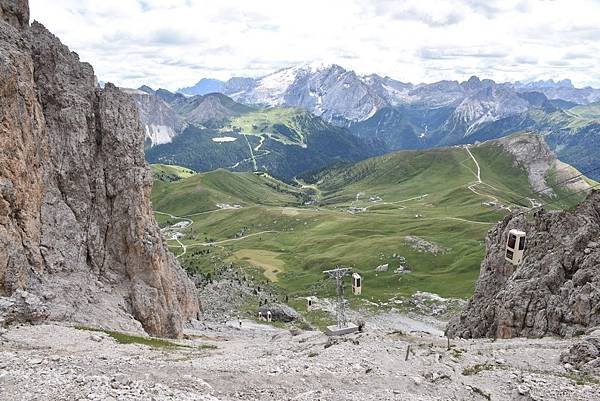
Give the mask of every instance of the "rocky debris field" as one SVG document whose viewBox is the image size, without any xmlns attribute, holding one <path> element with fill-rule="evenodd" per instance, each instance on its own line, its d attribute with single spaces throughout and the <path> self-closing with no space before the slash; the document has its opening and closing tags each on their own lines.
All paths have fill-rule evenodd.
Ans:
<svg viewBox="0 0 600 401">
<path fill-rule="evenodd" d="M 405 238 L 405 242 L 414 249 L 418 251 L 418 252 L 422 252 L 431 253 L 435 255 L 442 254 L 450 250 L 432 242 L 419 237 L 407 235 Z"/>
<path fill-rule="evenodd" d="M 452 341 L 448 350 L 446 339 L 425 334 L 409 335 L 397 330 L 389 330 L 390 316 L 387 325 L 368 327 L 365 332 L 341 338 L 329 338 L 316 331 L 293 332 L 247 321 L 239 328 L 237 320 L 222 324 L 202 324 L 186 331 L 187 339 L 178 342 L 186 347 L 155 348 L 138 344 L 119 344 L 107 334 L 53 324 L 13 326 L 0 335 L 0 400 L 311 400 L 600 400 L 600 378 L 577 372 L 572 365 L 562 363 L 559 357 L 577 341 L 556 339 L 464 340 Z"/>
<path fill-rule="evenodd" d="M 209 278 L 197 276 L 193 278 L 198 289 L 198 295 L 202 308 L 202 318 L 206 321 L 224 322 L 244 314 L 240 312 L 250 305 L 266 303 L 276 303 L 282 299 L 273 285 L 269 283 L 256 281 L 239 270 L 230 266 L 217 269 Z M 258 306 L 252 311 L 258 314 Z"/>
</svg>

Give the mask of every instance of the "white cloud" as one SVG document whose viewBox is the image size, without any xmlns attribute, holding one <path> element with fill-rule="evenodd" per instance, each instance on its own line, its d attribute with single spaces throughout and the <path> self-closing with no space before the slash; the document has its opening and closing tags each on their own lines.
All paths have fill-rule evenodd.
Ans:
<svg viewBox="0 0 600 401">
<path fill-rule="evenodd" d="M 218 1 L 196 0 L 30 0 L 31 16 L 44 24 L 85 60 L 92 63 L 100 79 L 126 86 L 138 86 L 142 84 L 173 89 L 191 84 L 203 77 L 226 79 L 232 76 L 258 76 L 295 63 L 317 60 L 336 63 L 361 73 L 380 73 L 403 81 L 428 82 L 444 79 L 465 79 L 469 73 L 500 81 L 542 78 L 571 78 L 576 84 L 600 87 L 600 26 L 597 21 L 600 10 L 600 2 L 593 0 L 461 0 L 451 1 L 429 0 L 306 0 L 299 2 L 276 0 L 222 0 Z"/>
</svg>

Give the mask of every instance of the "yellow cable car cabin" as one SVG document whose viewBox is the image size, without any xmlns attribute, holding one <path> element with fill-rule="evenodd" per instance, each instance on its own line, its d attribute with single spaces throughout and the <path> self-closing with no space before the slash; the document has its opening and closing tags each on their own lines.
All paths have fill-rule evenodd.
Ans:
<svg viewBox="0 0 600 401">
<path fill-rule="evenodd" d="M 362 279 L 360 275 L 356 273 L 352 273 L 352 291 L 354 295 L 361 295 L 362 287 Z"/>
<path fill-rule="evenodd" d="M 510 262 L 514 265 L 518 265 L 522 262 L 524 254 L 525 247 L 526 233 L 522 231 L 516 229 L 512 229 L 509 233 L 507 240 L 505 255 L 505 259 Z"/>
</svg>

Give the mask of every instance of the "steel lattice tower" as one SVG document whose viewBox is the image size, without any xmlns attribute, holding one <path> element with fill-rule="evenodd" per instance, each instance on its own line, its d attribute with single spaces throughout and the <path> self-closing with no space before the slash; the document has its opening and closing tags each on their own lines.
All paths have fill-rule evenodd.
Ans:
<svg viewBox="0 0 600 401">
<path fill-rule="evenodd" d="M 339 266 L 334 269 L 322 272 L 327 275 L 331 278 L 335 279 L 336 285 L 336 293 L 337 303 L 336 307 L 337 325 L 339 328 L 343 328 L 347 327 L 347 321 L 345 307 L 345 300 L 343 294 L 343 277 L 352 275 L 352 269 L 347 267 Z"/>
</svg>

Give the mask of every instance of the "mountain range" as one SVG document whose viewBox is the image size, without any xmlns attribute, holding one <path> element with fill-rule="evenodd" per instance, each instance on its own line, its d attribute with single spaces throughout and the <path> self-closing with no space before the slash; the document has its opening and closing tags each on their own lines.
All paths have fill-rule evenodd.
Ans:
<svg viewBox="0 0 600 401">
<path fill-rule="evenodd" d="M 190 155 L 189 142 L 182 158 L 171 145 L 168 152 L 160 148 L 191 126 L 189 131 L 216 130 L 221 133 L 231 131 L 231 120 L 248 113 L 268 113 L 272 127 L 286 126 L 286 121 L 272 121 L 273 116 L 286 116 L 290 114 L 267 111 L 290 109 L 307 112 L 319 119 L 320 133 L 336 132 L 327 140 L 329 156 L 319 156 L 320 161 L 313 169 L 341 159 L 354 160 L 402 149 L 418 149 L 472 143 L 501 137 L 518 132 L 541 133 L 560 158 L 581 170 L 600 169 L 600 156 L 596 152 L 600 130 L 600 120 L 596 112 L 600 98 L 600 90 L 592 88 L 575 88 L 570 80 L 502 83 L 474 76 L 463 82 L 447 80 L 429 84 L 412 84 L 374 74 L 361 76 L 340 66 L 311 63 L 290 67 L 259 78 L 234 77 L 225 82 L 201 80 L 193 89 L 185 88 L 176 93 L 161 89 L 155 91 L 147 87 L 128 91 L 134 93 L 147 134 L 148 155 L 153 157 L 160 153 L 162 160 L 150 158 L 151 162 L 174 162 L 190 168 L 222 167 L 252 170 L 257 163 L 243 161 L 253 159 L 249 146 L 239 146 L 237 156 L 224 160 L 214 157 L 212 147 L 196 150 L 196 156 Z M 306 163 L 285 170 L 283 177 L 298 175 L 311 167 Z M 285 147 L 279 152 L 283 159 L 289 159 L 290 149 Z M 319 146 L 310 140 L 310 152 L 321 153 Z M 198 94 L 208 87 L 218 89 L 218 93 Z M 188 132 L 185 138 L 206 143 Z M 191 163 L 194 156 L 204 161 Z M 595 170 L 590 174 L 597 178 L 600 174 Z M 309 122 L 309 118 L 300 118 L 296 121 Z M 263 164 L 273 169 L 273 162 Z M 276 167 L 271 173 L 282 173 Z M 151 95 L 153 100 L 148 101 L 146 94 Z"/>
<path fill-rule="evenodd" d="M 550 100 L 559 99 L 578 104 L 587 104 L 600 101 L 600 90 L 588 87 L 576 89 L 568 78 L 557 82 L 552 80 L 531 82 L 497 83 L 491 80 L 472 77 L 466 82 L 450 81 L 443 81 L 427 84 L 417 84 L 407 83 L 374 74 L 361 76 L 336 64 L 307 63 L 283 69 L 260 78 L 252 78 L 234 77 L 225 82 L 212 80 L 212 89 L 223 93 L 242 103 L 269 107 L 284 106 L 298 106 L 322 117 L 329 122 L 338 125 L 347 125 L 367 119 L 383 108 L 411 104 L 420 104 L 433 107 L 462 105 L 465 121 L 477 123 L 481 118 L 491 119 L 501 117 L 523 111 L 527 104 L 519 100 L 518 94 L 535 91 L 543 94 Z M 492 110 L 488 108 L 469 108 L 470 104 L 481 90 L 487 91 L 488 96 L 486 100 L 500 104 Z M 204 94 L 184 87 L 178 91 L 185 94 Z M 207 79 L 202 79 L 193 87 L 204 88 L 207 84 Z"/>
<path fill-rule="evenodd" d="M 155 91 L 147 86 L 139 89 L 122 89 L 133 97 L 138 107 L 141 119 L 146 131 L 146 159 L 152 163 L 177 164 L 198 171 L 209 171 L 220 168 L 226 168 L 233 171 L 265 171 L 284 179 L 290 179 L 306 171 L 323 168 L 338 161 L 356 161 L 378 154 L 377 147 L 353 135 L 347 128 L 335 126 L 300 108 L 284 107 L 260 109 L 243 105 L 220 93 L 190 96 L 161 89 Z"/>
</svg>

